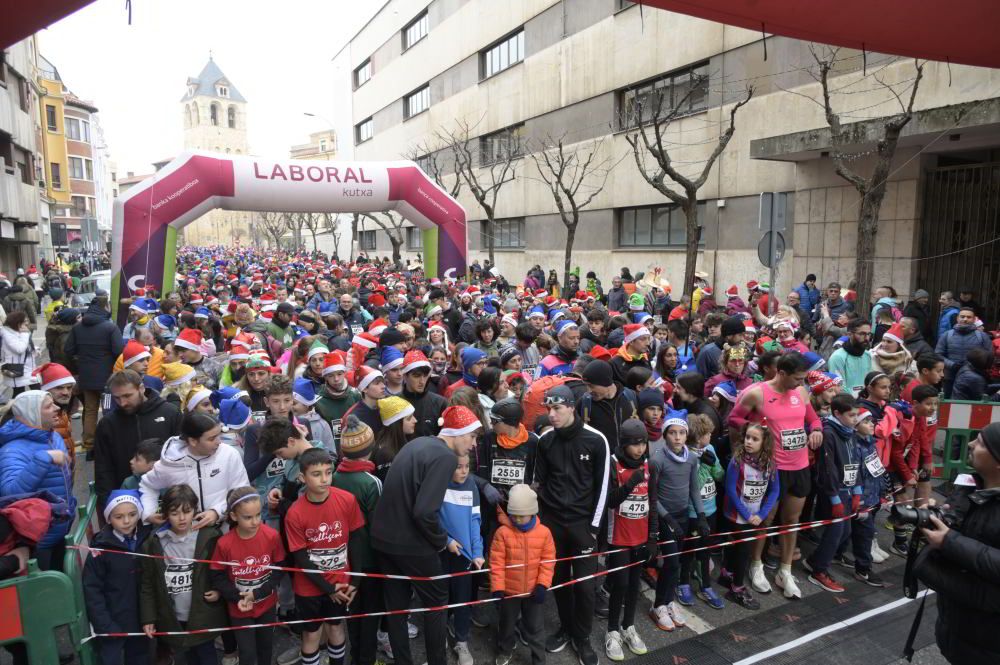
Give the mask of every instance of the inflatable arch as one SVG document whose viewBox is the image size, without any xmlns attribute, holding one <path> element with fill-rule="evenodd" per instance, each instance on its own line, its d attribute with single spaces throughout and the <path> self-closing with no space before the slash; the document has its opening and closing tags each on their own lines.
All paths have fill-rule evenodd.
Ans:
<svg viewBox="0 0 1000 665">
<path fill-rule="evenodd" d="M 114 202 L 112 261 L 112 302 L 119 320 L 118 301 L 146 283 L 155 285 L 165 292 L 174 287 L 177 231 L 213 209 L 294 212 L 362 212 L 395 211 L 422 230 L 424 269 L 428 276 L 466 273 L 467 249 L 466 217 L 464 209 L 412 162 L 346 162 L 282 160 L 194 151 L 182 153 L 149 179 L 133 187 Z"/>
</svg>

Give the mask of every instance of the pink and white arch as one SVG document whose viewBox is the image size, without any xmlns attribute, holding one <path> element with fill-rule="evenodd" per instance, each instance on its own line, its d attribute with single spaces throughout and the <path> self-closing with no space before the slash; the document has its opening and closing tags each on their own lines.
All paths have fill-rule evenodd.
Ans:
<svg viewBox="0 0 1000 665">
<path fill-rule="evenodd" d="M 149 179 L 135 186 L 114 202 L 112 269 L 113 304 L 145 284 L 153 284 L 166 291 L 174 287 L 176 231 L 213 209 L 296 212 L 370 212 L 394 210 L 424 232 L 424 268 L 428 276 L 466 273 L 467 255 L 466 215 L 464 209 L 412 162 L 328 162 L 284 160 L 193 151 L 178 156 Z"/>
</svg>

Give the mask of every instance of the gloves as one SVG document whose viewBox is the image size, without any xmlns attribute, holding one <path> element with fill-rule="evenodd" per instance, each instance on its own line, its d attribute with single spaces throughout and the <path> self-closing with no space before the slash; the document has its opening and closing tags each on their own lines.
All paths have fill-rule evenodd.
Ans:
<svg viewBox="0 0 1000 665">
<path fill-rule="evenodd" d="M 547 589 L 543 584 L 537 584 L 534 588 L 530 596 L 531 603 L 542 605 L 544 602 Z"/>
<path fill-rule="evenodd" d="M 659 551 L 657 543 L 658 537 L 656 536 L 650 536 L 646 544 L 646 547 L 648 551 L 648 556 L 647 561 L 654 565 L 658 559 Z"/>
<path fill-rule="evenodd" d="M 482 487 L 482 494 L 484 499 L 490 504 L 495 506 L 500 504 L 502 500 L 501 494 L 494 486 L 489 483 L 484 483 Z"/>
<path fill-rule="evenodd" d="M 497 590 L 492 592 L 492 597 L 496 599 L 503 599 L 505 596 L 505 592 L 502 590 Z"/>
<path fill-rule="evenodd" d="M 832 513 L 831 517 L 836 519 L 837 518 L 843 518 L 845 515 L 845 508 L 843 502 L 839 502 L 831 505 L 831 509 Z"/>
<path fill-rule="evenodd" d="M 640 468 L 632 472 L 629 477 L 627 481 L 627 485 L 629 488 L 633 489 L 645 479 L 645 473 L 644 469 Z"/>
<path fill-rule="evenodd" d="M 857 494 L 853 494 L 851 498 L 851 513 L 857 514 L 860 507 L 861 496 Z"/>
<path fill-rule="evenodd" d="M 911 418 L 913 414 L 912 413 L 912 408 L 911 404 L 903 400 L 898 400 L 891 403 L 890 406 L 901 413 L 905 418 Z"/>
<path fill-rule="evenodd" d="M 698 534 L 701 538 L 706 538 L 711 535 L 711 529 L 706 517 L 704 514 L 698 516 L 697 524 Z"/>
<path fill-rule="evenodd" d="M 701 463 L 705 464 L 708 466 L 714 466 L 717 461 L 717 456 L 710 450 L 706 448 L 706 449 L 702 451 L 700 458 Z"/>
</svg>

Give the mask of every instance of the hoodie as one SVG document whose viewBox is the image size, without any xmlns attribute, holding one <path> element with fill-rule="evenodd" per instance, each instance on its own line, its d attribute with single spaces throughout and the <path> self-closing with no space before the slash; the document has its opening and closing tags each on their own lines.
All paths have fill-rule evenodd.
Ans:
<svg viewBox="0 0 1000 665">
<path fill-rule="evenodd" d="M 199 513 L 211 509 L 216 511 L 220 518 L 226 514 L 226 496 L 230 489 L 250 485 L 239 451 L 231 446 L 220 444 L 213 454 L 203 457 L 191 454 L 187 441 L 178 436 L 173 436 L 165 443 L 159 460 L 150 471 L 143 475 L 140 485 L 143 509 L 142 513 L 145 520 L 158 512 L 159 492 L 174 485 L 188 484 L 199 497 Z"/>
<path fill-rule="evenodd" d="M 856 397 L 864 386 L 864 378 L 872 369 L 872 361 L 869 352 L 863 348 L 856 347 L 850 340 L 840 348 L 833 352 L 829 360 L 829 370 L 844 379 L 844 388 Z"/>
</svg>

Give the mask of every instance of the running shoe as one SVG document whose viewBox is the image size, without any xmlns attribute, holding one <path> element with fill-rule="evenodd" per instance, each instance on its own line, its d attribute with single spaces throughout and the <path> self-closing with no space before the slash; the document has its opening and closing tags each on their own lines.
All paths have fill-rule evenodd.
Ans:
<svg viewBox="0 0 1000 665">
<path fill-rule="evenodd" d="M 872 587 L 881 588 L 885 587 L 885 584 L 881 577 L 872 571 L 871 570 L 867 571 L 855 570 L 854 575 L 856 579 Z"/>
<path fill-rule="evenodd" d="M 474 660 L 470 651 L 469 648 L 468 642 L 460 641 L 455 643 L 454 648 L 457 658 L 458 665 L 474 665 Z"/>
<path fill-rule="evenodd" d="M 509 653 L 500 653 L 496 656 L 495 661 L 495 665 L 508 665 L 511 663 L 513 656 L 513 652 Z"/>
<path fill-rule="evenodd" d="M 833 593 L 841 593 L 845 591 L 845 588 L 834 579 L 826 572 L 812 572 L 808 578 L 811 583 Z"/>
<path fill-rule="evenodd" d="M 754 598 L 748 588 L 745 586 L 738 590 L 731 590 L 726 593 L 726 598 L 748 610 L 757 610 L 761 608 L 759 602 Z"/>
<path fill-rule="evenodd" d="M 845 553 L 845 554 L 839 556 L 835 556 L 832 561 L 832 563 L 844 568 L 847 568 L 853 570 L 855 567 L 855 561 L 853 557 L 849 554 Z"/>
<path fill-rule="evenodd" d="M 731 588 L 733 581 L 732 574 L 727 570 L 723 567 L 721 568 L 718 580 L 719 585 L 727 589 Z"/>
<path fill-rule="evenodd" d="M 605 653 L 609 660 L 616 661 L 623 661 L 625 658 L 623 647 L 623 639 L 621 635 L 618 631 L 610 631 L 606 634 L 605 641 Z"/>
<path fill-rule="evenodd" d="M 871 556 L 874 563 L 883 563 L 890 557 L 889 553 L 881 549 L 877 540 L 872 539 Z"/>
<path fill-rule="evenodd" d="M 723 600 L 715 591 L 711 586 L 698 591 L 697 596 L 712 608 L 717 610 L 721 610 L 724 608 L 725 604 Z"/>
<path fill-rule="evenodd" d="M 751 562 L 749 569 L 748 575 L 751 587 L 757 592 L 766 594 L 771 592 L 772 588 L 764 573 L 764 566 L 759 562 Z"/>
<path fill-rule="evenodd" d="M 582 640 L 573 640 L 571 643 L 573 648 L 576 652 L 579 665 L 599 665 L 599 659 L 596 653 L 591 646 L 589 637 Z"/>
<path fill-rule="evenodd" d="M 775 584 L 782 589 L 784 597 L 788 599 L 799 599 L 803 596 L 798 586 L 796 578 L 789 572 L 780 570 L 775 577 Z"/>
<path fill-rule="evenodd" d="M 625 643 L 631 652 L 636 655 L 642 655 L 647 654 L 648 650 L 646 645 L 637 631 L 634 625 L 626 628 L 622 631 L 622 636 Z"/>
<path fill-rule="evenodd" d="M 679 584 L 676 589 L 676 597 L 678 602 L 685 606 L 694 606 L 694 594 L 690 584 Z"/>
<path fill-rule="evenodd" d="M 909 550 L 909 545 L 907 541 L 903 540 L 904 541 L 894 541 L 890 548 L 890 552 L 903 558 L 907 558 Z"/>
<path fill-rule="evenodd" d="M 411 640 L 415 639 L 419 634 L 419 630 L 417 626 L 411 622 L 407 621 L 407 628 L 408 638 Z"/>
<path fill-rule="evenodd" d="M 548 653 L 556 653 L 562 651 L 570 641 L 570 635 L 562 628 L 561 628 L 549 636 L 546 640 L 545 648 Z"/>
<path fill-rule="evenodd" d="M 680 605 L 675 601 L 668 603 L 667 607 L 670 617 L 674 625 L 678 627 L 684 627 L 686 624 L 686 616 Z"/>
<path fill-rule="evenodd" d="M 384 631 L 378 630 L 377 633 L 377 651 L 381 653 L 385 658 L 385 662 L 394 662 L 394 657 L 392 648 L 388 633 Z"/>
<path fill-rule="evenodd" d="M 660 605 L 650 609 L 649 614 L 650 618 L 657 627 L 662 631 L 671 632 L 674 630 L 675 626 L 666 605 Z"/>
</svg>

